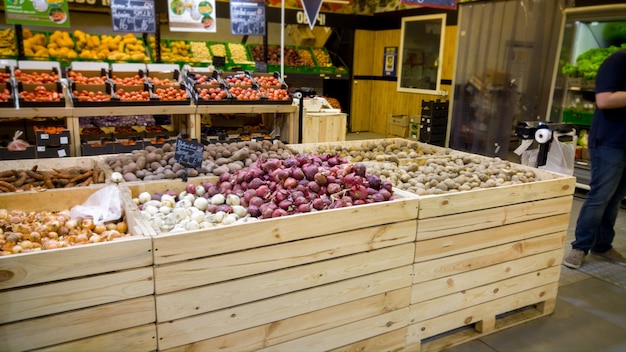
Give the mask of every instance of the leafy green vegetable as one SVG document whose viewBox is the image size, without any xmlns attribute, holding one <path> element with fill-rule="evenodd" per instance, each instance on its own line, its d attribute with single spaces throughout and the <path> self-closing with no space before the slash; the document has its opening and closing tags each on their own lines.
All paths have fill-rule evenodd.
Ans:
<svg viewBox="0 0 626 352">
<path fill-rule="evenodd" d="M 562 69 L 563 74 L 570 77 L 582 77 L 588 80 L 595 80 L 597 71 L 604 60 L 612 53 L 620 49 L 621 48 L 613 45 L 606 48 L 593 48 L 579 55 L 576 59 L 576 64 L 565 64 Z M 626 46 L 626 44 L 622 44 L 622 48 Z"/>
</svg>

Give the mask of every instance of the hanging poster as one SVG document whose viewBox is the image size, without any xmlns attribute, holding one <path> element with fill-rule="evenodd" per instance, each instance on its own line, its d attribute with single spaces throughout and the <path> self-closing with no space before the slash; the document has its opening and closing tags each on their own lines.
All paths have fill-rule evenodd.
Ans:
<svg viewBox="0 0 626 352">
<path fill-rule="evenodd" d="M 232 35 L 265 35 L 266 30 L 265 25 L 266 21 L 265 16 L 265 4 L 263 1 L 255 0 L 230 0 L 230 7 L 231 31 Z"/>
<path fill-rule="evenodd" d="M 168 0 L 168 11 L 169 27 L 170 31 L 187 32 L 216 32 L 216 23 L 215 0 Z"/>
<path fill-rule="evenodd" d="M 16 24 L 31 25 L 53 27 L 70 27 L 68 5 L 67 0 L 4 0 L 5 15 L 7 24 Z"/>
<path fill-rule="evenodd" d="M 113 30 L 117 32 L 125 32 L 154 33 L 156 30 L 156 26 L 154 0 L 111 0 L 111 13 Z"/>
<path fill-rule="evenodd" d="M 398 51 L 398 47 L 385 47 L 384 50 L 383 77 L 396 77 L 396 68 Z"/>
<path fill-rule="evenodd" d="M 457 9 L 457 0 L 401 0 L 401 4 L 413 5 L 417 5 L 425 7 L 448 8 L 453 9 Z"/>
</svg>

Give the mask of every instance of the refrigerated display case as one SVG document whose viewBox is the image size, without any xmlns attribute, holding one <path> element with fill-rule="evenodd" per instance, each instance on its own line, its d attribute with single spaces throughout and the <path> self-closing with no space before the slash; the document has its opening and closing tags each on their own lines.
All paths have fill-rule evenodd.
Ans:
<svg viewBox="0 0 626 352">
<path fill-rule="evenodd" d="M 590 127 L 595 107 L 595 75 L 602 61 L 611 53 L 622 48 L 626 48 L 626 4 L 572 8 L 563 11 L 563 26 L 561 30 L 559 48 L 557 52 L 558 59 L 555 67 L 552 87 L 552 96 L 547 115 L 552 122 L 561 122 L 574 124 L 579 133 L 577 146 L 574 175 L 577 179 L 577 188 L 588 189 L 590 178 L 590 166 L 587 145 L 587 133 Z"/>
</svg>

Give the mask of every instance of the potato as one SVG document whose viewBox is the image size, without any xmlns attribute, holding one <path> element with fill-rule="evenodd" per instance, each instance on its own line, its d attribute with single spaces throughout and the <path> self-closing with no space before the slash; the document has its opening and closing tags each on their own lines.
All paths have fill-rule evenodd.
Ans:
<svg viewBox="0 0 626 352">
<path fill-rule="evenodd" d="M 128 182 L 137 181 L 137 179 L 136 174 L 128 172 L 130 173 L 125 173 L 123 177 L 124 177 L 124 180 Z"/>
<path fill-rule="evenodd" d="M 145 169 L 147 161 L 145 157 L 143 156 L 139 156 L 136 161 L 136 167 L 139 169 Z"/>
</svg>

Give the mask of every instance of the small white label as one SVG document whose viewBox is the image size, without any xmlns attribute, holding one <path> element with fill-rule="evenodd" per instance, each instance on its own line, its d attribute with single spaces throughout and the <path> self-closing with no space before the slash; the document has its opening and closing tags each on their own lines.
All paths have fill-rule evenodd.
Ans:
<svg viewBox="0 0 626 352">
<path fill-rule="evenodd" d="M 37 149 L 38 152 L 45 152 L 46 148 L 45 146 L 38 146 Z"/>
<path fill-rule="evenodd" d="M 64 136 L 62 137 L 60 137 L 60 144 L 67 144 L 69 143 L 68 138 L 69 137 Z"/>
<path fill-rule="evenodd" d="M 42 133 L 40 136 L 41 139 L 44 140 L 48 140 L 49 138 L 49 134 Z"/>
<path fill-rule="evenodd" d="M 65 149 L 62 149 L 62 148 L 58 150 L 57 153 L 59 157 L 63 157 L 67 156 Z"/>
<path fill-rule="evenodd" d="M 251 141 L 252 142 L 254 143 L 257 142 L 256 138 L 252 138 Z"/>
<path fill-rule="evenodd" d="M 274 139 L 273 142 L 274 145 L 278 144 L 278 140 L 276 139 Z"/>
</svg>

